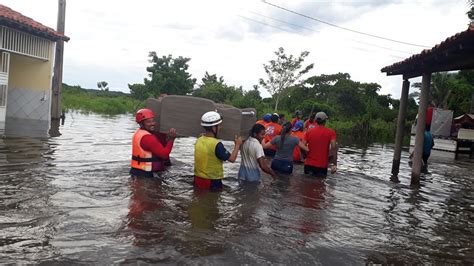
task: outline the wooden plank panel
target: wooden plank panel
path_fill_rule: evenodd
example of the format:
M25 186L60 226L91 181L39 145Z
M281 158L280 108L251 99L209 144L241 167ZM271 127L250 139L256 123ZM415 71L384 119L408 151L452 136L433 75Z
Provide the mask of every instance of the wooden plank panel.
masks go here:
M233 107L226 107L222 108L216 105L218 111L221 115L223 119L222 127L219 133L218 138L225 140L234 140L236 135L240 135L241 131L242 118L242 114L240 109Z
M257 113L255 108L245 108L243 109L242 110L242 119L240 135L245 139L247 138L250 130L256 122L256 113Z
M152 110L159 117L155 120L159 123L161 132L165 132L172 128L176 128L177 132L179 136L188 136L197 137L205 131L200 124L201 116L206 112L216 110L222 115L223 119L222 128L217 137L224 140L234 140L234 135L240 135L244 137L248 136L248 132L256 120L256 111L253 107L241 110L230 105L216 104L212 101L207 99L195 97L171 95L173 96L167 96L161 99L147 99L146 103L146 107ZM242 115L243 110L246 115Z
M145 103L145 107L152 110L154 112L155 116L155 122L160 123L161 109L161 99L149 98L148 98Z
M214 103L212 101L205 99L187 96L178 96L173 95L164 97L161 101L160 131L165 132L171 128L175 128L180 136L189 136L198 137L203 131L201 124L200 126L201 117L204 113L215 109Z

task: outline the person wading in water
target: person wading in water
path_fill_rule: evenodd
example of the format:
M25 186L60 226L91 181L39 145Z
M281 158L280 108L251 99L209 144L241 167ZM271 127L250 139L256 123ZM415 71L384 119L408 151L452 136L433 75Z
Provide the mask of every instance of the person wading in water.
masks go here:
M264 151L261 142L264 137L265 133L265 127L260 124L255 124L251 129L248 137L245 141L241 147L241 163L238 174L239 180L246 182L261 183L261 176L259 168L276 179L276 175L272 169L271 169L266 161Z
M323 112L318 112L315 117L316 117L317 126L307 131L305 137L305 141L307 142L309 150L304 163L304 173L319 177L326 177L329 164L329 149L331 149L332 155L331 173L334 174L337 169L337 152L336 135L335 131L325 126L328 116Z
M204 128L205 132L202 136L198 138L195 144L195 151L194 155L195 163L194 174L195 172L194 186L200 189L208 189L212 191L218 191L222 189L222 180L224 176L223 165L223 161L235 162L242 142L241 136L236 136L234 141L235 145L232 153L229 153L221 142L217 139L220 128L221 128L222 118L220 114L214 111L210 111L201 116L201 126Z
M280 135L275 137L269 142L263 141L263 147L267 148L273 145L278 148L277 149L274 159L272 160L271 167L275 171L286 174L291 174L293 170L293 151L296 146L298 146L303 150L307 151L307 148L297 137L291 136L292 123L288 122L284 126Z
M169 130L165 146L155 134L158 128L154 118L155 116L152 110L148 109L139 109L136 114L136 121L141 127L135 131L132 140L132 155L130 172L131 176L144 177L159 177L159 173L165 170L165 162L169 159L169 155L172 149L174 141L176 137L176 130L173 128Z

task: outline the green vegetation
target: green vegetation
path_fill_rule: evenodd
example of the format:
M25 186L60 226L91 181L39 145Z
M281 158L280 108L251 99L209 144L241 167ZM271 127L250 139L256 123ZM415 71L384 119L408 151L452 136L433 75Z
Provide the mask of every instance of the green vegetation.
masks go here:
M226 84L223 77L206 72L200 83L196 85L194 90L190 90L196 81L187 73L189 58L174 58L170 55L166 57L158 57L154 51L150 53L150 60L151 66L147 68L150 77L144 79L144 84L130 84L131 96L138 100L143 100L149 97L157 97L162 93L188 95L210 99L218 103L230 104L239 108L253 107L257 109L259 118L266 113L278 112L286 115L287 120L291 120L293 112L301 109L306 117L312 112L325 111L330 117L329 126L333 127L339 134L346 135L361 139L372 139L392 141L394 137L399 101L394 99L389 95L379 95L380 85L373 83L362 83L351 80L349 74L343 73L315 76L303 79L303 75L313 68L313 64L304 65L304 61L309 53L304 50L299 56L287 55L282 47L275 52L276 59L270 60L268 64L264 64L266 79L259 79L259 84L270 92L271 98L262 99L257 84L249 90ZM415 101L411 98L409 106L409 119L415 119L417 105Z
M259 81L260 85L264 87L271 94L275 101L275 106L274 111L278 111L278 105L282 96L284 96L284 91L297 83L303 75L309 72L314 67L314 63L304 67L303 66L304 59L309 55L309 51L303 51L297 59L292 55L287 56L285 53L284 48L280 47L275 53L277 60L270 60L268 65L264 63L264 69L267 76L267 80L261 79Z
M100 90L85 89L78 86L70 86L66 84L63 84L62 91L62 105L65 110L77 110L86 113L91 112L109 115L114 115L135 112L139 107L143 106L143 102L132 98L130 95L121 92Z
M365 141L369 140L390 141L394 139L396 123L400 102L389 95L379 94L381 86L375 83L365 83L352 80L348 73L341 73L311 76L303 79L303 75L313 68L313 63L303 67L304 60L309 52L303 52L297 57L285 54L283 47L274 52L277 58L264 65L266 80L260 79L259 84L270 92L271 98L261 98L258 84L248 91L241 87L226 84L223 77L206 72L200 83L196 84L196 80L188 72L189 58L166 56L158 57L155 51L149 54L151 66L147 67L149 74L142 84L129 84L131 94L109 91L105 81L97 83L100 90L87 90L77 86L63 85L63 107L70 109L107 114L132 113L143 105L147 97L157 97L162 94L189 95L206 98L216 102L232 105L239 108L256 107L259 117L275 111L285 115L288 121L296 110L302 110L305 117L320 110L326 112L330 118L327 124L343 137ZM433 75L430 99L434 105L454 110L456 115L469 112L471 96L474 92L474 71L461 71L457 73L437 73ZM409 95L407 118L407 129L416 116L418 107L416 100L419 94L415 91ZM415 89L420 84L414 84Z
M149 78L144 78L144 84L129 84L129 87L131 94L135 99L144 100L150 97L158 98L161 94L180 95L184 95L191 92L196 82L187 71L189 66L187 65L191 58L186 58L180 57L174 59L171 55L160 57L157 56L156 52L150 52L149 54L151 66L146 68L147 72L149 72Z
M470 70L462 70L456 73L442 72L433 74L431 80L429 99L429 103L439 108L449 109L454 111L454 115L457 116L470 112L471 104L471 98L474 93L474 71ZM414 83L412 87L420 89L421 83ZM412 97L419 97L419 92L417 91L411 94Z

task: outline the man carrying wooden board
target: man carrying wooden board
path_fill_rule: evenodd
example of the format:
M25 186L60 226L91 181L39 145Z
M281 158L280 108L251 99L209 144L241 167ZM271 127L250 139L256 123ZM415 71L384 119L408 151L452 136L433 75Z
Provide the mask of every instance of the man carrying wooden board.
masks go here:
M222 118L220 114L214 111L209 111L202 115L201 120L201 125L206 132L196 140L194 157L195 161L195 167L194 171L195 175L194 182L196 188L214 191L218 191L222 189L222 180L224 176L223 167L223 161L235 162L242 142L241 136L235 136L234 141L235 145L232 153L229 153L217 137L221 128Z
M176 137L176 131L173 127L169 130L165 144L162 143L156 134L157 133L157 125L154 119L155 115L151 109L139 109L136 114L136 121L141 127L135 131L132 140L132 154L130 175L134 176L143 177L153 177L165 170L165 164L168 159L169 161L169 155L172 149L174 141Z

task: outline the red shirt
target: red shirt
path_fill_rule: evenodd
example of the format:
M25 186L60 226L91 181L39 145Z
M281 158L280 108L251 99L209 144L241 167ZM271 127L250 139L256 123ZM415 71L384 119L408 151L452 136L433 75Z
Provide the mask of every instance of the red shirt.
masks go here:
M433 114L433 109L435 109L431 106L430 105L427 109L426 116L426 125L431 125Z
M330 142L336 139L336 134L334 130L319 125L308 131L305 135L309 150L307 157L305 161L305 165L308 165L321 168L328 168L328 159Z
M317 123L309 120L305 122L305 130L308 130L317 126Z
M153 155L163 160L169 160L169 155L171 151L173 146L173 140L168 140L165 145L162 144L163 136L149 135L145 135L147 136L143 136L140 142L140 145L144 150L152 152ZM152 162L152 171L161 171L165 170L165 166L163 161L157 162Z
M265 127L267 123L268 122L266 122L263 120L260 120L256 121L256 124L259 124L264 126Z

